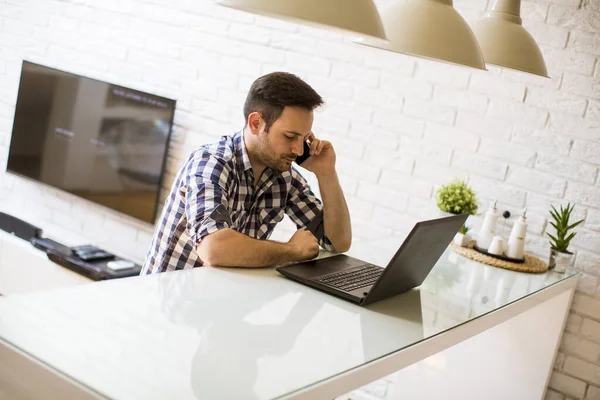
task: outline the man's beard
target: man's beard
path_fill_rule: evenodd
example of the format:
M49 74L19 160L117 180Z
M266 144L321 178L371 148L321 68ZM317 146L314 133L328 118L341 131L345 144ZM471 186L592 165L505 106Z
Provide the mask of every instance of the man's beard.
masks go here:
M291 163L288 164L287 161L292 161L296 159L295 154L289 154L278 156L276 155L266 137L267 133L265 132L260 138L257 150L257 154L260 162L272 170L276 176L284 172L289 171L291 167Z

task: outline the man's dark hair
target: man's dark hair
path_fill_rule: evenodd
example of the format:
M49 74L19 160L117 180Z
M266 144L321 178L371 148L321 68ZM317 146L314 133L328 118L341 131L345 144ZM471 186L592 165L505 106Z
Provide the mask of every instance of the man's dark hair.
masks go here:
M265 121L267 131L271 126L281 115L286 106L300 107L311 111L323 104L322 98L312 87L295 75L283 72L275 72L263 76L254 81L247 96L244 107L244 115L246 122L251 112L259 112Z

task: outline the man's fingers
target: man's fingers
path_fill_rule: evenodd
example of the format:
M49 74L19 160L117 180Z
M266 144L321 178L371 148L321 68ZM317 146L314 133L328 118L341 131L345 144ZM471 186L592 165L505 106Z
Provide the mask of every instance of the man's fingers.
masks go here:
M323 141L319 141L316 154L320 154L325 145L325 142Z
M316 137L314 133L315 132L310 132L310 133L307 138L310 142L310 154L312 155L319 154L320 152L319 146L322 141L317 138Z
M317 154L316 152L318 148L319 144L320 141L318 139L314 138L311 140L310 147L311 147L310 154L312 155Z

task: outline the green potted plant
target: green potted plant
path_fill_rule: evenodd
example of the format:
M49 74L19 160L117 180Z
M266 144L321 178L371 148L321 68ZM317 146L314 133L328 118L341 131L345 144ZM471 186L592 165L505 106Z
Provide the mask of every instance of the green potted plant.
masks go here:
M573 253L569 251L569 246L572 239L576 236L576 232L570 232L585 220L580 220L571 224L570 219L574 206L568 203L566 207L561 206L559 211L552 205L550 212L553 220L550 223L556 231L555 235L547 233L550 238L551 250L550 249L549 269L553 269L557 272L563 273L566 271L566 267L570 265L573 257Z
M463 180L454 180L446 185L442 185L436 192L436 202L442 216L457 214L463 214L476 215L478 208L478 204L476 196L473 190ZM457 245L465 246L472 241L468 233L470 228L464 225L455 236L454 241Z

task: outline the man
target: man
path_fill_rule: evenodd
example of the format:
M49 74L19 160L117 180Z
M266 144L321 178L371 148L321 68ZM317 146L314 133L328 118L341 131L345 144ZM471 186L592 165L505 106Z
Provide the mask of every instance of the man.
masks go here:
M349 214L335 168L336 154L330 142L317 139L312 131L313 110L323 103L322 98L307 84L293 74L278 72L259 77L252 85L244 105L245 129L230 136L224 136L219 143L204 146L193 152L178 174L165 204L141 275L210 265L228 267L259 267L314 258L318 255L320 245L329 251L346 252L351 246L351 230ZM317 199L300 173L292 166L292 162L303 153L305 140L310 144L310 157L301 165L317 176L323 203ZM277 223L283 219L285 212L299 228L286 244L268 240Z

